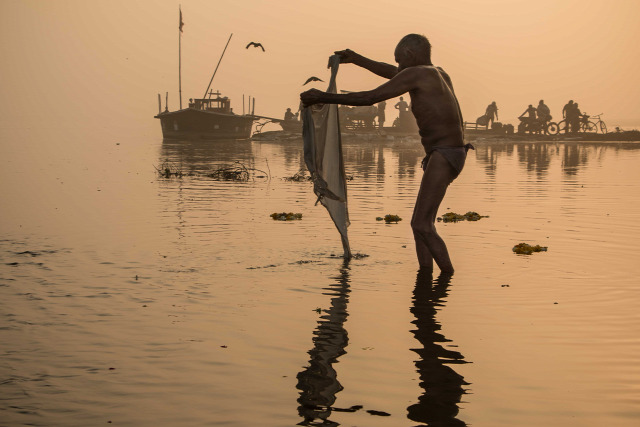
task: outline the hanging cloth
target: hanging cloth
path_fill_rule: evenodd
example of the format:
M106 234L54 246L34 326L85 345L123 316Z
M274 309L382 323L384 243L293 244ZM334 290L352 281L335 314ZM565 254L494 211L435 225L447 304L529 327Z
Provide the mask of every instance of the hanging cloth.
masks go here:
M303 108L302 117L303 123L304 158L314 184L314 192L318 197L318 201L326 208L341 236L345 258L352 258L347 233L347 228L350 224L348 215L346 177L342 152L342 146L337 104L319 104ZM339 55L334 55L329 58L329 64L331 68L331 77L327 93L337 93L336 78L340 61Z

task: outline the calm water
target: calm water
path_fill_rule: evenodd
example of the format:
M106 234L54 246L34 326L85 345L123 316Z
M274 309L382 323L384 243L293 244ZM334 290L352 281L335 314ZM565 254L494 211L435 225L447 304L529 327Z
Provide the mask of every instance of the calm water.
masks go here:
M0 135L0 425L79 426L265 426L320 425L331 426L637 426L640 421L640 295L637 247L640 236L640 143L526 143L477 141L462 175L452 185L439 213L476 211L489 217L473 223L438 224L457 270L452 278L418 275L409 221L421 174L422 148L414 141L346 142L345 154L349 183L352 250L366 256L343 263L339 236L323 207L316 206L310 183L284 181L303 167L300 141L211 143L163 142L156 127L118 132L53 129L4 129ZM236 160L271 175L246 182L215 181L204 174ZM548 246L547 253L516 255L510 249L520 241ZM161 179L154 168L166 161L192 176ZM302 212L302 221L274 222L269 214L283 211ZM374 218L393 212L405 220L388 226Z

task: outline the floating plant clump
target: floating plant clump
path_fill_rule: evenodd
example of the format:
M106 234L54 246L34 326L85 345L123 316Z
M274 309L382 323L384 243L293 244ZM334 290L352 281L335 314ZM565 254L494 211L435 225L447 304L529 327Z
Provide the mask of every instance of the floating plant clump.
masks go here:
M488 218L488 216L482 216L476 212L470 211L462 215L453 212L449 212L444 214L440 217L437 218L438 221L447 222L469 221L477 221L483 218Z
M387 224L392 223L392 222L397 223L400 221L402 221L402 218L397 215L392 214L388 214L383 217L376 217L377 222L378 221L382 221L384 220Z
M281 213L273 213L270 215L273 220L288 221L297 220L301 220L302 218L302 214L300 213L296 213L288 212L290 213L283 212Z
M547 247L542 246L538 245L533 246L526 243L519 243L512 248L513 252L517 254L522 254L529 255L533 253L534 252L538 252L547 251Z

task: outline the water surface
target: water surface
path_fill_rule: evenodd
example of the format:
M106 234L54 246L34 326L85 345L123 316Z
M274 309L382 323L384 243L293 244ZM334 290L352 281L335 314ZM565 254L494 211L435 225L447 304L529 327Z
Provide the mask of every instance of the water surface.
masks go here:
M32 425L217 426L343 425L348 426L636 426L640 419L640 328L637 247L640 225L636 219L640 206L640 143L537 143L477 141L461 176L451 186L439 213L475 211L490 218L437 226L450 250L456 273L451 277L418 273L409 221L421 175L422 149L415 140L345 142L351 226L349 230L352 250L364 256L343 263L339 236L323 207L315 204L311 183L284 181L303 167L300 141L206 143L158 140L156 128L118 133L60 129L6 129L2 131L0 182L0 425ZM265 172L246 182L218 181L205 176L216 168L236 162ZM549 251L528 256L511 253L518 242L546 245ZM185 173L184 177L161 178L154 169L165 161ZM302 221L272 221L271 212L302 212ZM395 213L405 220L388 226L374 218Z

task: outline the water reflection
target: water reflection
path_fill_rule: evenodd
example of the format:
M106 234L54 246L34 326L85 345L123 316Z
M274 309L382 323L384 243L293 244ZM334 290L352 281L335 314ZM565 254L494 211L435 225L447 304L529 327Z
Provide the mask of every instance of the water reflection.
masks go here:
M207 171L211 169L212 165L223 163L231 163L239 161L248 167L254 167L255 159L253 152L251 141L245 140L230 140L210 141L188 140L176 140L164 139L161 146L159 157L159 163L167 161L172 163L185 173L190 173Z
M632 142L575 142L570 141L549 143L543 142L532 142L484 141L475 143L475 154L478 164L484 167L486 175L491 179L495 179L499 159L516 156L519 163L527 172L535 174L538 179L546 177L554 159L558 159L564 176L571 177L587 167L593 161L601 162L607 152L616 153L620 151L635 150L640 150L640 144Z
M417 275L411 311L416 319L412 322L416 327L412 332L423 348L411 349L421 357L415 363L421 381L420 386L424 389L424 393L418 397L418 402L408 407L408 418L413 421L423 423L428 426L466 426L466 423L457 418L462 395L466 393L464 386L469 384L456 372L449 365L468 363L460 352L443 348L442 343L452 342L440 333L441 326L436 320L436 312L444 305L451 279L450 275L441 274L437 279L432 280L432 273L420 270Z
M348 297L350 292L349 261L345 260L340 269L340 273L336 278L336 282L326 289L324 294L331 296L330 308L324 311L314 333L313 341L314 346L308 353L310 357L309 366L297 375L298 382L296 387L300 390L298 413L304 420L297 425L314 426L338 426L339 424L329 420L333 410L340 410L332 407L336 400L336 394L343 389L337 378L337 373L333 366L339 357L346 353L345 349L348 344L348 335L344 325L348 315L347 311Z

